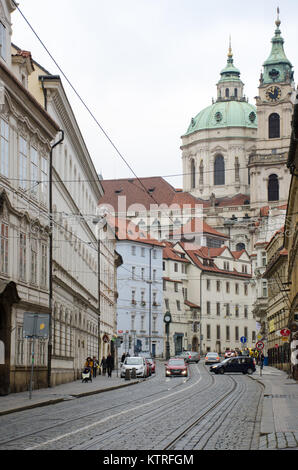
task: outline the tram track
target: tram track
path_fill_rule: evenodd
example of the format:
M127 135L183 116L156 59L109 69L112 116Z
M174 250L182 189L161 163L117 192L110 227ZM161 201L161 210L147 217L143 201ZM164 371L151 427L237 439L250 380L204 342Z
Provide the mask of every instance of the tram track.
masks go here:
M121 448L121 442L127 443L131 435L139 435L156 430L151 449L156 450L169 450L177 448L191 436L193 449L198 443L193 440L196 429L215 411L220 414L220 407L234 394L237 387L237 382L233 377L225 376L225 387L230 383L223 395L220 390L223 378L204 372L208 371L206 367L193 366L191 376L189 380L170 389L163 389L113 406L90 411L79 416L68 419L61 417L62 421L46 426L37 428L33 431L19 434L11 438L0 441L0 448L23 448L30 450L54 449L59 448L77 450L93 450ZM168 428L163 428L163 422L169 422L169 415L174 423ZM182 415L180 420L178 419L184 406L187 408L189 414ZM144 449L141 437L138 449ZM207 426L206 433L211 432ZM173 436L169 443L169 435Z

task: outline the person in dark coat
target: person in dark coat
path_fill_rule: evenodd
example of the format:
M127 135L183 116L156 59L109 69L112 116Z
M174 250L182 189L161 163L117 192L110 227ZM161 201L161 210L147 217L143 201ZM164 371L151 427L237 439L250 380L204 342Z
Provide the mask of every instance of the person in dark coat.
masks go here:
M106 362L107 367L108 377L112 377L112 371L114 367L114 359L110 353L107 357Z
M107 361L104 355L101 362L102 372L102 373L105 377L107 366Z

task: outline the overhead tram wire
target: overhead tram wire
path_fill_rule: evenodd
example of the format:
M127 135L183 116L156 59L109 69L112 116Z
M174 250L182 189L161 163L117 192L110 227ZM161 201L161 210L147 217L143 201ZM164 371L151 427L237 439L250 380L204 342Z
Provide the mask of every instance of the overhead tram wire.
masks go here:
M15 0L11 0L33 33L40 43L52 60L67 82L81 103L84 107L110 143L116 152L135 177L139 182L143 188L146 193L153 199L156 204L158 203L150 192L146 188L141 180L137 175L131 166L127 161L113 141L109 136L97 119L73 85L55 59L39 36L21 10Z

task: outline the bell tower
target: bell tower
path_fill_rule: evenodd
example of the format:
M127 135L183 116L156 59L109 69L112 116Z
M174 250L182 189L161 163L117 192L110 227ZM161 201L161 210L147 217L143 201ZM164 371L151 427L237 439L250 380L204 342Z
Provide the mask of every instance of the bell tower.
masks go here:
M280 26L279 9L278 7L275 34L271 41L272 45L271 53L263 65L263 71L260 77L259 94L256 98L256 102L258 121L258 128L256 150L250 157L249 164L251 203L251 209L257 209L264 206L277 206L287 203L290 180L290 175L286 165L291 135L291 123L293 111L294 75L293 66L284 53L284 40L281 35Z

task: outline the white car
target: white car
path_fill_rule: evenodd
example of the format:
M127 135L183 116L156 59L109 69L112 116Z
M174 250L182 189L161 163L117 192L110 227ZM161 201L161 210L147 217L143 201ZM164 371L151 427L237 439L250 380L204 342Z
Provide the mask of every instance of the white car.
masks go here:
M144 357L126 357L121 367L121 378L125 377L126 370L129 369L131 374L133 369L137 370L136 371L136 376L139 377L147 377L147 365Z

